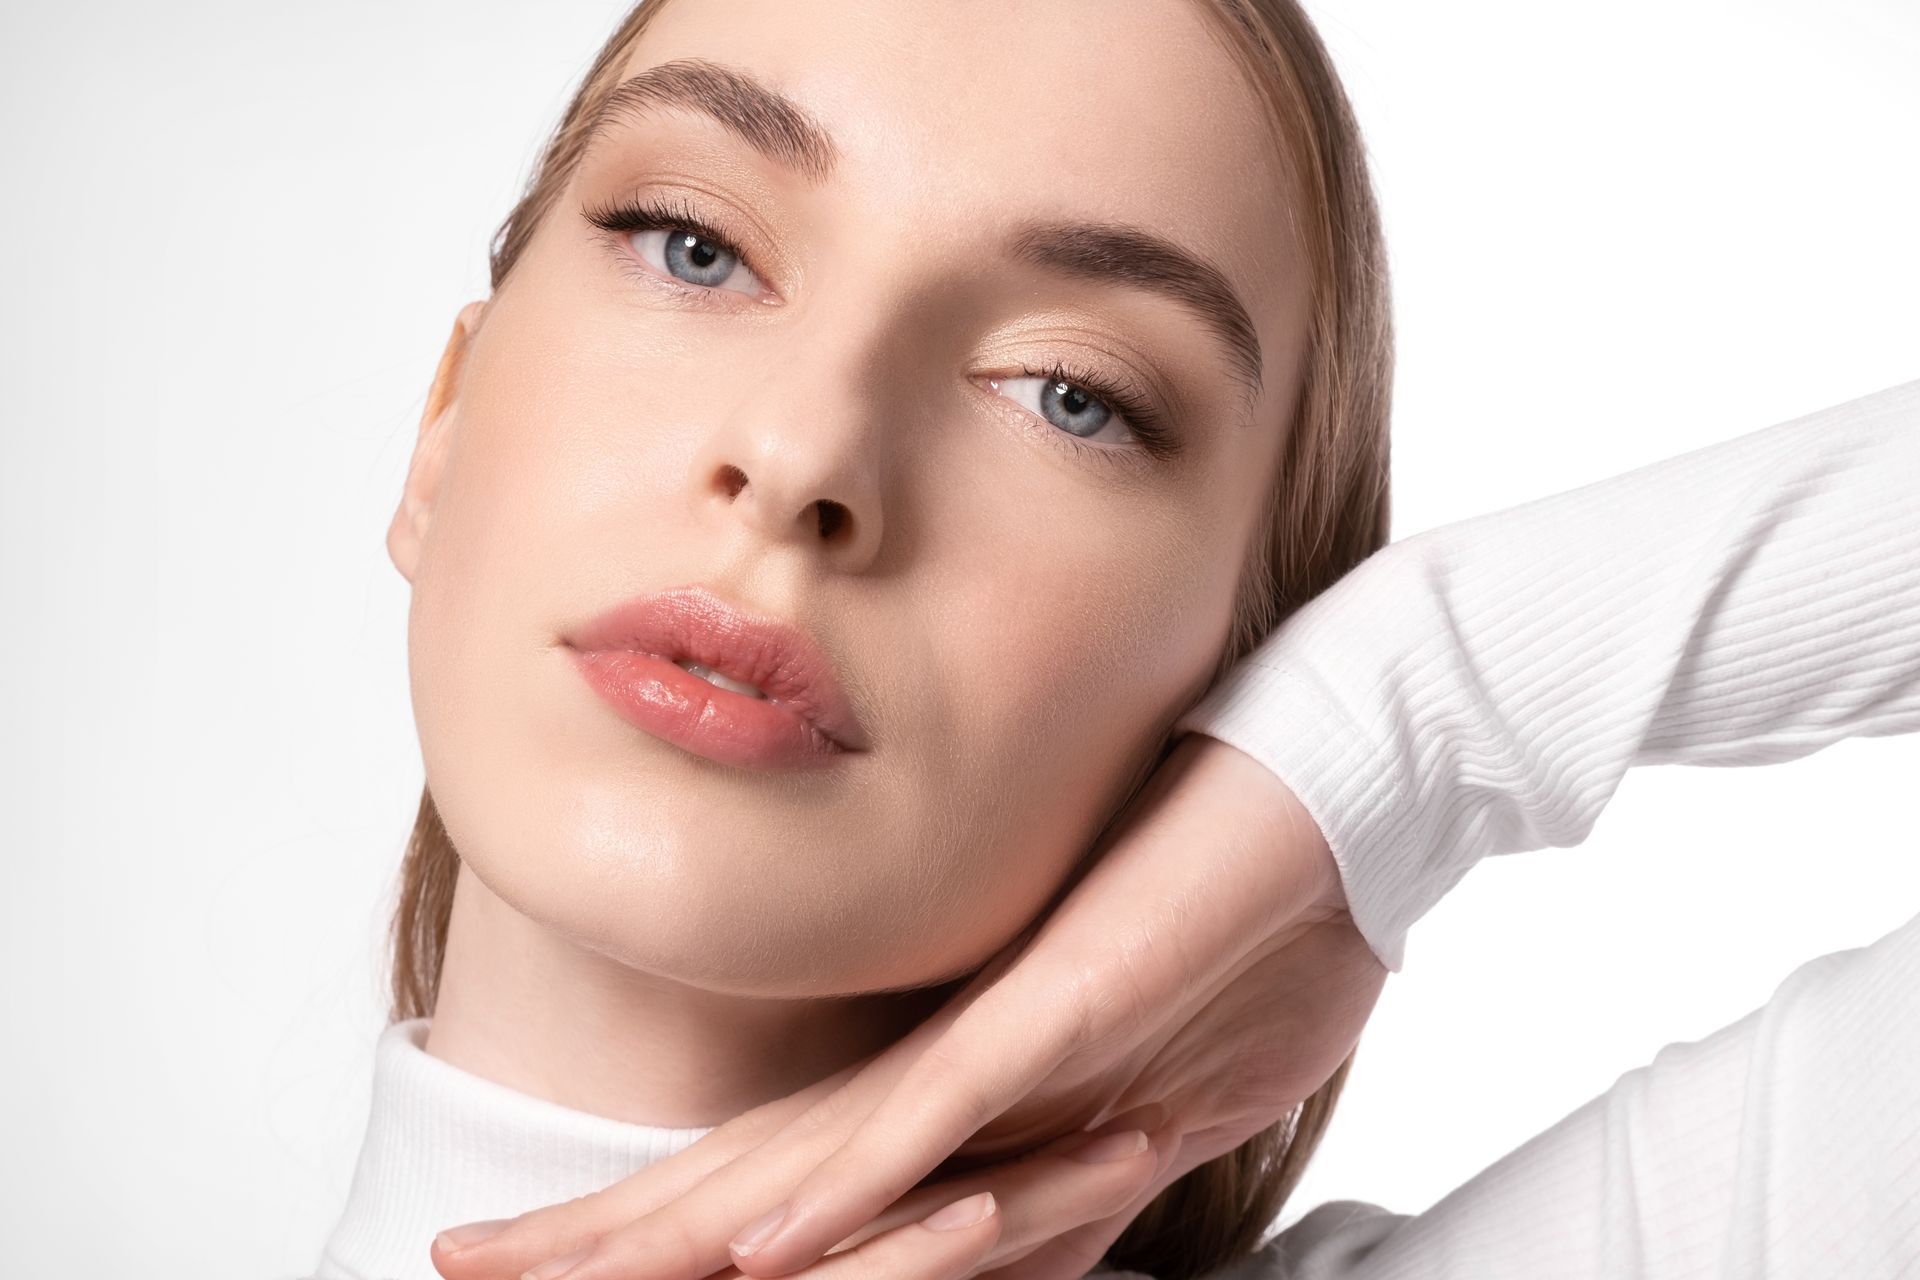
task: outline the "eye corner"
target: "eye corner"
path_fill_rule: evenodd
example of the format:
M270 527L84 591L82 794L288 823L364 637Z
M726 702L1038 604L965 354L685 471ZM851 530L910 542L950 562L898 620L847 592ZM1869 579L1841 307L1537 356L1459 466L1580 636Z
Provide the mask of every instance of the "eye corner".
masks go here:
M683 297L732 294L751 302L778 304L779 292L760 268L758 252L745 243L745 238L733 231L729 217L705 213L683 194L672 192L649 195L628 195L585 207L581 213L606 245L649 280ZM659 252L664 254L675 232L687 233L725 249L752 284L752 289L728 288L725 283L707 284L681 278L661 264L656 265L638 242L641 237L659 236Z

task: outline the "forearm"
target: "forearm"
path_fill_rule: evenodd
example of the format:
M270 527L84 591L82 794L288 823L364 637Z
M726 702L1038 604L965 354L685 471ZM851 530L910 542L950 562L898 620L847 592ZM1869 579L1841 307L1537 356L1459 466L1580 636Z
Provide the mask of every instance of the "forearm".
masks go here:
M1842 738L1920 730L1920 381L1902 385L1537 501L1430 530L1387 546L1293 616L1176 722L1246 750L1289 784L1328 836L1358 928L1390 970L1402 967L1405 931L1483 856L1582 842L1628 767L1636 763L1750 764L1795 758Z

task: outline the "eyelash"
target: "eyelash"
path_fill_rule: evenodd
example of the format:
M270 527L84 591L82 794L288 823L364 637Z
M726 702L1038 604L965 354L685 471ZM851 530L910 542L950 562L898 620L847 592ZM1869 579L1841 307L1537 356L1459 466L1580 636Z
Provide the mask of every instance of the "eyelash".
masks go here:
M730 234L704 220L684 199L668 197L616 199L583 211L587 221L605 232L614 248L620 248L618 237L659 229L689 230L735 254L758 279L761 272ZM1156 459L1168 459L1180 451L1180 442L1161 414L1145 396L1101 376L1082 373L1057 360L1041 368L1022 366L1022 375L1065 382L1096 399L1123 418L1140 451ZM1062 438L1077 452L1112 462L1126 462L1135 451L1123 446L1094 445L1048 422L1052 434ZM719 292L682 281L672 283L692 292Z

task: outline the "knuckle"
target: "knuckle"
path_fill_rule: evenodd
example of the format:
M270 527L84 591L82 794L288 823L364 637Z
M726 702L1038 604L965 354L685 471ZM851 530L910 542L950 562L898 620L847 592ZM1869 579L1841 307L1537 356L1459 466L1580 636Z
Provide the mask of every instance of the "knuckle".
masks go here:
M801 1180L789 1198L792 1214L803 1221L803 1229L818 1230L804 1225L823 1221L834 1224L848 1224L845 1228L835 1225L832 1232L833 1239L822 1246L822 1252L829 1249L850 1231L873 1220L886 1210L905 1188L896 1188L890 1184L870 1185L876 1162L850 1154L852 1148L844 1148ZM822 1201L815 1195L818 1188L831 1188L830 1196Z
M1100 1187L1086 1216L1090 1219L1103 1219L1127 1207L1139 1196L1143 1188L1154 1177L1156 1161L1135 1159L1131 1163L1139 1167L1128 1167L1130 1161L1115 1162L1113 1176L1106 1179Z
M1065 1042L1065 1061L1100 1061L1109 1056L1113 1048L1128 1038L1128 1029L1140 1026L1149 1008L1130 960L1120 959L1102 968L1083 967L1063 992L1059 1006Z
M819 1099L791 1123L801 1134L812 1134L850 1125L861 1117L857 1107L859 1100L851 1090L843 1087Z
M648 1218L629 1224L603 1237L600 1250L623 1265L638 1267L643 1263L649 1276L699 1276L707 1273L700 1246L685 1224L675 1221L658 1222Z
M966 1127L968 1135L976 1131L998 1115L995 1100L979 1080L977 1067L969 1053L951 1046L944 1037L930 1045L915 1063L911 1078L905 1083L903 1092L914 1112L914 1119L921 1122L951 1120Z
M1077 1269L1070 1274L1080 1274L1101 1262L1106 1252L1106 1245L1096 1236L1083 1231L1076 1231L1057 1238L1051 1243L1050 1254Z
M554 1249L564 1253L579 1246L572 1243L584 1228L591 1229L592 1215L580 1211L580 1204L588 1197L578 1196L571 1199L535 1209L518 1215L493 1243L497 1247L504 1243L517 1248Z

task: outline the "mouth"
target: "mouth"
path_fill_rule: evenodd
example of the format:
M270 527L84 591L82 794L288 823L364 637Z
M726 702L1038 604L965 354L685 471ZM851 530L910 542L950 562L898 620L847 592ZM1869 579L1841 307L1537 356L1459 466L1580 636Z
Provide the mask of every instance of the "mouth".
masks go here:
M806 767L867 750L870 745L827 657L803 630L785 622L745 613L704 588L689 586L622 603L563 638L586 680L614 710L638 727L697 754L726 763L757 767Z

